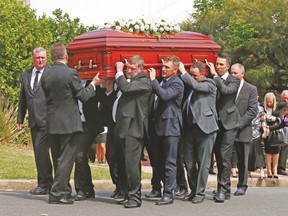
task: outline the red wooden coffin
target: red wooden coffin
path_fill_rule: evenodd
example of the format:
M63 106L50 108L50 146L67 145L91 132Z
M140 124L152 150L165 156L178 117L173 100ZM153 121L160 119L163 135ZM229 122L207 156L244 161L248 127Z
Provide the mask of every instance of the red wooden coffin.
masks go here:
M202 34L193 32L183 32L165 37L158 38L154 36L148 36L144 34L130 33L109 29L95 30L81 35L77 37L66 47L69 55L68 66L78 70L81 79L91 79L100 71L100 78L114 78L115 72L115 65L117 61L123 61L135 55L140 55L144 60L146 73L148 68L153 67L157 70L157 76L160 76L162 62L161 60L170 55L174 55L178 56L188 70L193 61L196 60L205 62L205 58L209 61L214 62L217 54L220 50L220 46L214 42L211 38Z

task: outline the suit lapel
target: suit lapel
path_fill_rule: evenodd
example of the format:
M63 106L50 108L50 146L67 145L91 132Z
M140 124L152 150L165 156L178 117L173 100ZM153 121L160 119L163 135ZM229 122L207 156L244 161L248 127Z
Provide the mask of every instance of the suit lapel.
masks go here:
M35 90L31 92L33 92L33 94L37 94L36 93L39 89L41 85L41 79L43 74L46 70L46 67L45 67L40 78L38 82L38 85L37 85ZM32 73L31 72L31 74L32 74Z
M31 88L30 82L31 84L32 70L34 68L31 68L27 73L27 83L24 84L27 85L29 90L31 93L32 94L34 94L32 89Z
M235 104L238 105L240 103L242 96L246 94L246 82L244 81L242 88L241 88L237 98L236 99Z

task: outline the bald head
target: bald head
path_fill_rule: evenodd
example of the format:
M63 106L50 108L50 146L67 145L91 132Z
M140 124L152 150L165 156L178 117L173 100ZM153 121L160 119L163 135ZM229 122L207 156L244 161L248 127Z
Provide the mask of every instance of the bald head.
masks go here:
M245 69L243 65L239 63L235 63L237 64L233 64L231 67L231 74L236 77L240 79L241 81L244 77L245 73Z

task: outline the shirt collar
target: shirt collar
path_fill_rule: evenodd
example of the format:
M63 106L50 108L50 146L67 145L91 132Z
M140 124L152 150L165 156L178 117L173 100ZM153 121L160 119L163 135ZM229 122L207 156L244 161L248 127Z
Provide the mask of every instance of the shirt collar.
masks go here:
M32 70L32 73L36 73L36 71L40 71L41 75L42 74L45 68L41 69L42 70L37 70L35 66Z
M228 70L226 73L221 76L221 80L222 79L226 80L228 78L229 74Z

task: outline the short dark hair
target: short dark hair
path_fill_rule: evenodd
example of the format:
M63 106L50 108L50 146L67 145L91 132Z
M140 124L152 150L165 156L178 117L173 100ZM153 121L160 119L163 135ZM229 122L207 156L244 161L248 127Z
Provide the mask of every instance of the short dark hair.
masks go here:
M50 50L52 61L62 60L65 59L66 55L67 55L67 51L65 45L64 45L61 43L55 43L51 46Z
M203 74L206 72L206 68L204 63L203 62L195 61L191 64L192 69L193 68L198 68L200 73Z
M178 69L180 64L180 60L179 57L175 56L176 55L172 55L167 57L164 59L164 62L170 62L171 61L173 65L173 67Z
M136 56L132 56L129 60L128 62L131 64L137 64L138 68L143 69L144 65L144 61L142 57L138 55L134 55Z
M229 54L224 52L220 52L222 53L218 53L217 56L217 57L221 58L226 59L227 64L231 65L231 58Z

